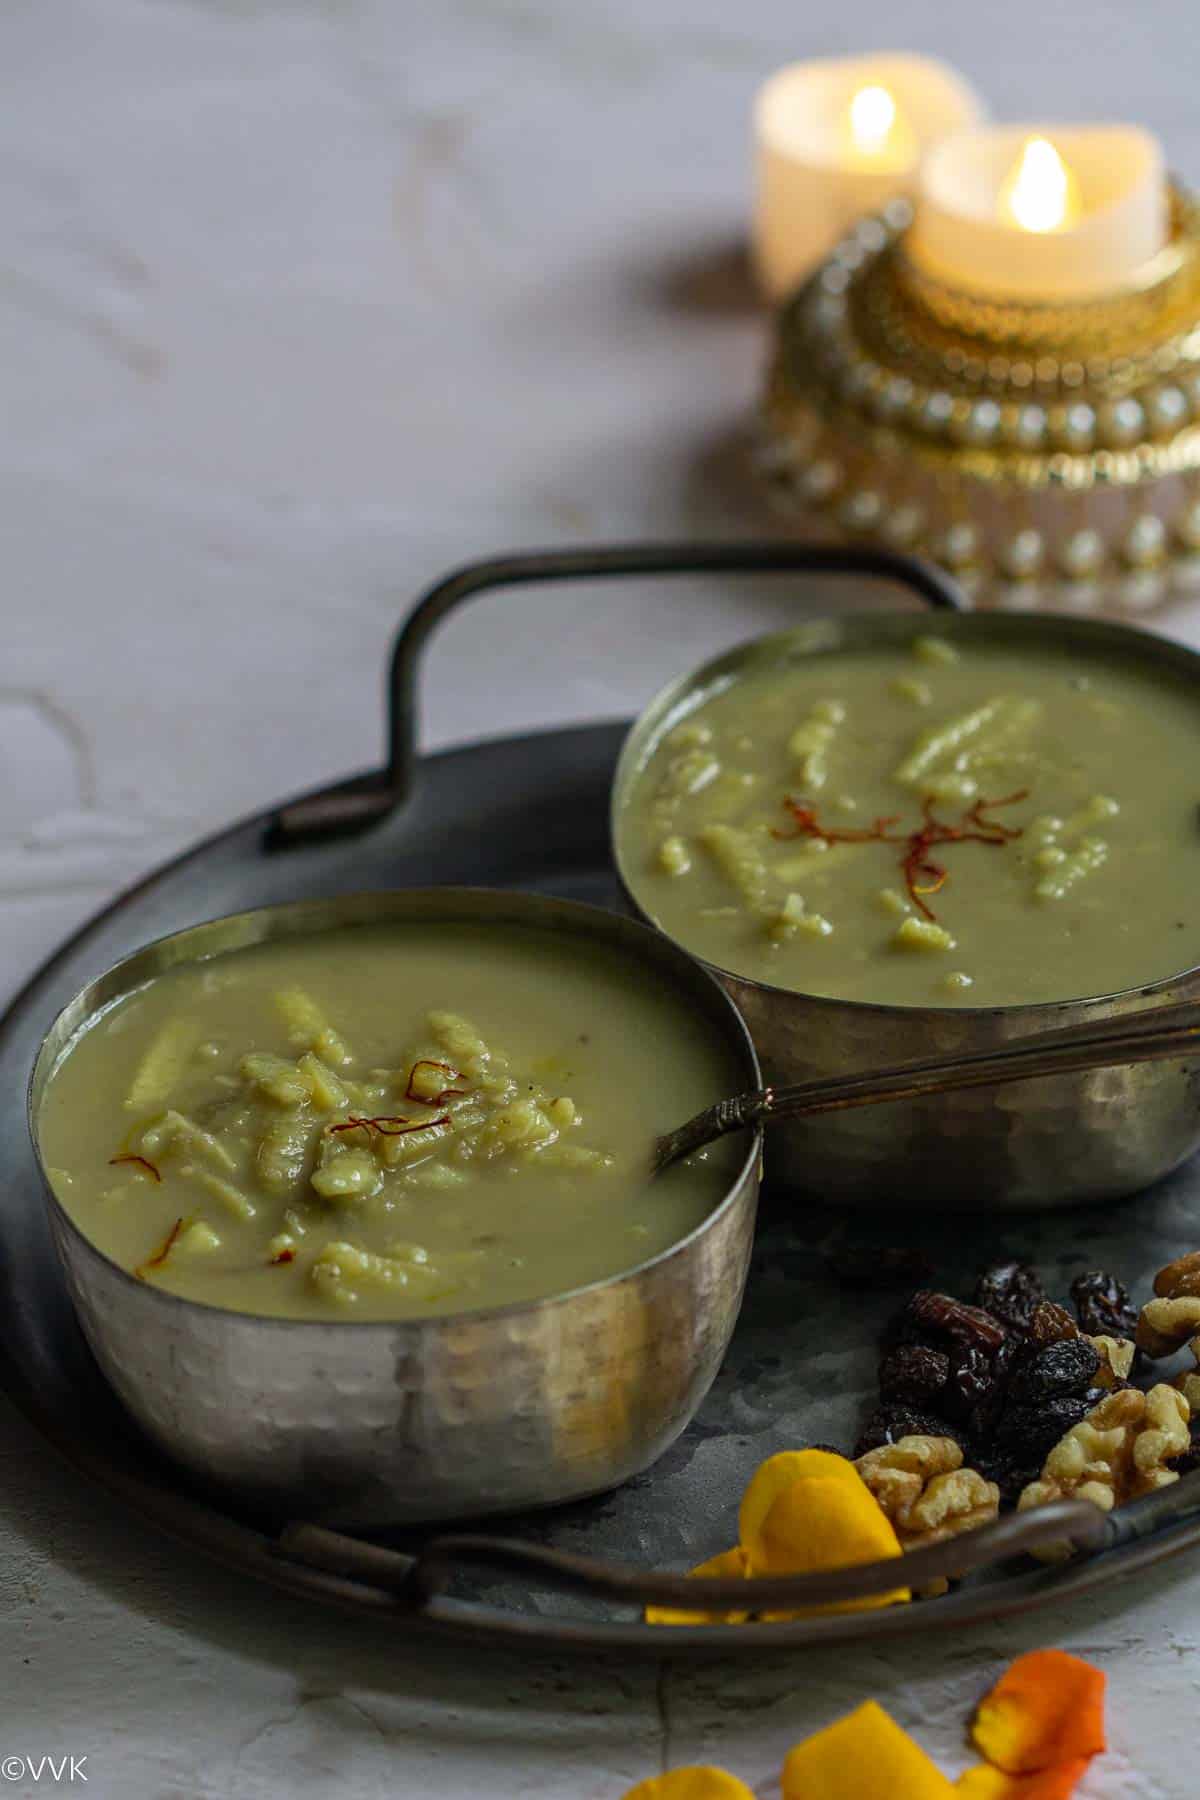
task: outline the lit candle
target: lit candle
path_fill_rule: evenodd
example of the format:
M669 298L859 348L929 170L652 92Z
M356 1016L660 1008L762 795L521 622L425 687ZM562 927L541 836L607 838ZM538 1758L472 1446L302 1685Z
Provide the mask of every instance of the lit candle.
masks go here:
M920 270L953 287L1007 300L1087 300L1138 284L1163 248L1168 236L1168 204L1162 153L1156 140L1136 126L1063 127L1040 126L965 130L931 149L920 172L915 220L906 240L906 253Z
M782 296L817 264L858 217L883 206L894 195L911 191L922 151L934 139L978 122L984 114L978 98L957 74L939 62L905 54L837 58L790 65L773 75L758 93L755 110L757 185L754 234L755 259L763 287L773 299Z
M999 207L1020 229L1035 232L1061 231L1074 227L1079 215L1078 185L1073 172L1053 144L1043 137L1034 134L1028 138L1000 192Z

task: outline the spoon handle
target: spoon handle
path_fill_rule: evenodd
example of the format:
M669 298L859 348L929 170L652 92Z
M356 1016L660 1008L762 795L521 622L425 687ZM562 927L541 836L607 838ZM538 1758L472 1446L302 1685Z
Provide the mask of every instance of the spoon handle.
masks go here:
M919 1060L889 1068L752 1091L722 1100L655 1142L654 1172L735 1130L781 1118L791 1118L902 1099L911 1100L962 1089L1200 1053L1200 1003L1190 1001L1154 1008L1124 1021L1105 1020L1022 1037L995 1049Z

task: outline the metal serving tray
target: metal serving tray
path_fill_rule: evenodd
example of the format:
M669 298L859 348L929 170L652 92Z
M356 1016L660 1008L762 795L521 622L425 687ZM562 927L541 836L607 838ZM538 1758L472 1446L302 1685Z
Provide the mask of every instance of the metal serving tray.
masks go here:
M175 1537L258 1579L336 1607L482 1641L554 1648L753 1651L919 1632L1040 1607L1123 1578L1200 1542L1200 1473L1131 1508L1112 1548L1051 1571L997 1563L940 1600L773 1624L648 1628L634 1605L601 1596L567 1566L577 1556L649 1571L681 1570L735 1541L737 1501L753 1468L775 1451L817 1441L849 1446L874 1388L877 1332L902 1295L839 1285L826 1261L835 1249L903 1244L928 1251L939 1285L965 1292L980 1266L1017 1255L1037 1263L1053 1293L1082 1268L1103 1265L1144 1289L1155 1269L1196 1244L1200 1231L1200 1169L1193 1163L1130 1203L1042 1216L957 1219L952 1233L897 1193L878 1215L839 1213L767 1191L745 1305L725 1366L692 1427L647 1474L600 1498L512 1520L495 1528L550 1559L539 1571L488 1539L441 1539L437 1555L422 1554L432 1534L399 1534L370 1544L239 1511L159 1457L129 1422L92 1362L71 1308L51 1242L25 1122L25 1090L38 1043L58 1010L83 983L147 940L224 913L296 898L424 883L494 884L618 906L608 844L609 786L625 725L602 724L472 745L417 761L414 719L421 649L441 617L470 595L503 585L584 577L770 572L887 577L934 605L955 606L953 587L927 567L878 552L732 543L727 545L625 547L506 558L460 571L426 595L399 635L393 662L387 767L259 814L200 844L124 894L73 937L30 981L0 1022L0 1160L0 1386L43 1436L76 1467Z

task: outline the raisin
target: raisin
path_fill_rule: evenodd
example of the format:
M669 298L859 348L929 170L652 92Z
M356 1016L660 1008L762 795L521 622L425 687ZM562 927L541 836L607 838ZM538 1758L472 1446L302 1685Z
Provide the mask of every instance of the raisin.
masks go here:
M1071 1284L1070 1293L1081 1328L1090 1336L1103 1335L1130 1338L1134 1337L1138 1321L1138 1311L1131 1303L1127 1290L1119 1280L1103 1270L1092 1270L1079 1275Z
M1000 1385L995 1367L995 1359L986 1351L974 1345L959 1344L950 1351L950 1368L941 1408L955 1421L966 1423L982 1408L995 1399Z
M905 1310L908 1320L921 1331L935 1336L948 1337L954 1342L971 1345L993 1353L1005 1339L1005 1329L990 1314L976 1307L967 1305L944 1293L922 1290L912 1296Z
M1015 1506L1023 1489L1040 1475L1043 1459L1023 1460L1010 1454L998 1453L992 1456L978 1456L974 1464L985 1477L999 1487L999 1505L1005 1510Z
M991 1385L980 1395L967 1421L968 1429L972 1442L985 1450L989 1447L1001 1412L1006 1402L1009 1382L1014 1365L1020 1358L1024 1347L1021 1339L1010 1336L991 1359Z
M879 1289L911 1285L928 1279L933 1271L932 1261L922 1252L913 1248L895 1247L843 1246L830 1252L825 1259L828 1267L837 1280L851 1286L867 1289Z
M996 1447L1002 1458L1033 1469L1033 1475L1038 1474L1048 1453L1065 1433L1081 1421L1098 1401L1093 1395L1103 1391L1091 1390L1087 1394L1058 1396L1031 1404L1008 1405L1000 1419L996 1433Z
M1037 1272L1028 1264L1012 1262L986 1270L977 1280L973 1303L987 1312L1008 1329L1018 1332L1026 1331L1032 1312L1046 1296Z
M1028 1406L1060 1397L1086 1393L1093 1382L1102 1361L1098 1353L1086 1338L1076 1337L1069 1340L1052 1342L1024 1357L1014 1370L1009 1386L1010 1403L1018 1407Z
M1035 1308L1028 1321L1027 1334L1030 1342L1035 1346L1044 1347L1066 1340L1077 1340L1081 1337L1080 1329L1075 1320L1066 1309L1049 1300L1044 1300Z
M944 1388L950 1371L950 1359L945 1352L922 1345L903 1345L889 1352L881 1362L879 1370L879 1385L881 1400L919 1407L938 1397Z
M853 1452L855 1457L910 1435L948 1437L963 1446L963 1434L942 1418L899 1404L881 1405L869 1418L863 1428Z

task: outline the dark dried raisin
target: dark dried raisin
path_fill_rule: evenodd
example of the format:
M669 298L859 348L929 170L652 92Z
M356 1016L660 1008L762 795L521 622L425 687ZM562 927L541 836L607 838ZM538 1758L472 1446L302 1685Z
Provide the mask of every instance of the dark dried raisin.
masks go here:
M880 1406L869 1418L863 1428L853 1452L855 1457L910 1435L948 1437L962 1444L964 1435L942 1418L909 1407L893 1404Z
M969 1344L993 1353L1005 1339L1005 1329L991 1315L979 1308L967 1305L944 1293L922 1290L912 1296L905 1311L908 1317L919 1330L963 1344Z
M991 1454L977 1454L973 1463L984 1477L998 1485L1000 1505L1004 1510L1015 1506L1024 1488L1040 1476L1043 1458L1024 1460L1010 1453L996 1452Z
M996 1450L1013 1462L1034 1468L1037 1474L1048 1453L1065 1433L1081 1421L1098 1401L1091 1392L1081 1395L1062 1395L1032 1404L1010 1405L1005 1409L996 1429Z
M858 1288L877 1289L910 1285L927 1280L933 1272L932 1260L923 1252L912 1248L898 1247L842 1246L829 1252L825 1260L830 1270L838 1281Z
M973 1302L1012 1331L1023 1332L1034 1309L1046 1296L1037 1272L1029 1265L1012 1261L987 1270L978 1278Z
M1127 1290L1119 1280L1103 1270L1092 1270L1079 1275L1071 1284L1070 1293L1080 1325L1086 1334L1133 1338L1138 1322L1138 1311L1131 1303Z
M1009 1402L1019 1407L1031 1405L1063 1396L1087 1393L1101 1365L1101 1357L1086 1338L1076 1338L1053 1342L1024 1356L1014 1370L1009 1385Z
M944 1388L950 1371L950 1359L945 1352L919 1344L899 1346L885 1356L879 1366L879 1386L881 1399L921 1407L939 1396Z
M969 1417L967 1423L972 1442L985 1448L990 1445L997 1421L1006 1402L1009 1382L1014 1365L1019 1361L1024 1349L1023 1341L1014 1336L1007 1338L991 1360L991 1385L980 1397Z
M1000 1385L993 1355L974 1345L958 1344L951 1351L949 1373L942 1402L942 1410L955 1421L967 1423L977 1411L993 1400Z
M1034 1310L1029 1319L1027 1330L1028 1341L1033 1345L1043 1347L1067 1340L1076 1340L1080 1338L1080 1329L1075 1320L1066 1309L1049 1300L1043 1300Z

